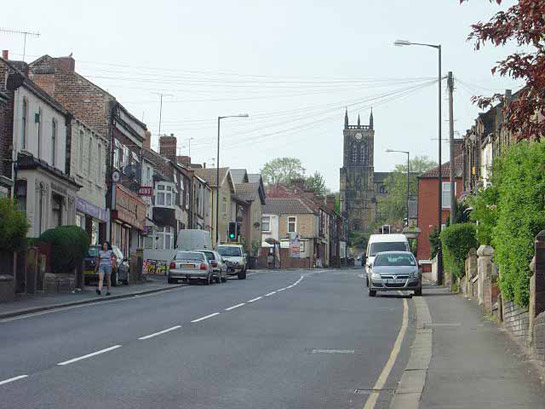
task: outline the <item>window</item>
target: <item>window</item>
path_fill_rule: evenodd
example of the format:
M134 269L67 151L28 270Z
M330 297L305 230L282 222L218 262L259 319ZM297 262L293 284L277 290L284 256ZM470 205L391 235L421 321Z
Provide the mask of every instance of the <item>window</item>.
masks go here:
M79 141L79 167L80 171L83 171L84 157L84 131L82 130L80 130Z
M37 125L37 129L38 147L38 158L42 159L42 122L41 120L42 116L42 112L41 108L40 108L37 113L35 119L35 121Z
M262 232L270 232L270 216L263 216L262 219Z
M96 183L100 185L102 173L102 146L99 142L97 149L97 159L96 178Z
M450 207L450 182L442 182L442 209L449 209ZM455 194L456 192L456 184L455 186Z
M87 171L87 177L90 178L91 178L91 168L93 148L92 143L92 138L90 134L88 142L88 152Z
M169 250L174 248L174 229L171 227L158 227L156 233L156 249L163 250Z
M26 98L23 98L22 110L22 114L21 135L21 149L26 149L27 130L28 116L28 103Z
M288 219L288 233L293 233L297 232L297 218L294 216L289 216Z
M59 195L53 194L52 197L52 222L54 227L57 227L62 225L62 211L63 197Z
M175 192L172 186L167 185L163 184L157 184L156 201L156 206L173 206L174 202L175 196L174 197Z
M25 180L17 180L16 183L16 191L17 209L26 214L26 208L27 186L27 181Z
M366 157L367 153L365 148L367 147L363 144L360 147L360 161L362 164L366 163Z
M56 147L57 133L57 123L55 119L52 120L51 137L51 165L54 166L56 165L56 153L57 145Z
M355 163L357 162L358 153L358 149L356 145L353 145L352 150L352 162Z
M122 165L123 167L128 166L130 162L129 149L127 146L123 146L123 152Z

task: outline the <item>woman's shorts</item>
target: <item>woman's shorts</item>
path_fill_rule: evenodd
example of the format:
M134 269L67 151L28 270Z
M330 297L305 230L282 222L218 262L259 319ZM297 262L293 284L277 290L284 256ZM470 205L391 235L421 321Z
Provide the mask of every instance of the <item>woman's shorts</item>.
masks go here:
M111 274L112 272L112 266L110 265L99 265L98 273L99 272L100 273L107 274Z

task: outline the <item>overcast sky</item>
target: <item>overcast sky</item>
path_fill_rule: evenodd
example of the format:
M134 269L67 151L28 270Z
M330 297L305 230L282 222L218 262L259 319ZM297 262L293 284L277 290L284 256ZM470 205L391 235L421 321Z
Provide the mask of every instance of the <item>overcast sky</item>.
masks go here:
M372 106L375 120L375 171L387 171L405 159L398 154L383 153L386 148L409 150L412 155L426 155L437 160L437 69L437 51L422 47L394 47L393 42L399 38L416 42L439 43L443 45L443 74L453 70L456 81L455 104L455 128L461 135L473 122L479 110L470 101L471 95L498 92L520 85L511 80L492 77L489 71L493 63L512 49L487 48L477 53L466 39L472 23L489 18L499 7L484 0L473 0L460 6L459 0L236 0L185 0L47 1L27 0L23 2L4 2L0 16L0 27L40 32L40 38L27 37L26 62L45 54L63 56L73 53L77 71L109 91L137 117L144 120L153 135L153 146L157 146L159 119L159 93L164 93L161 133L176 134L181 154L188 154L190 137L193 161L211 165L216 155L217 115L248 113L251 117L222 120L222 143L221 164L256 172L270 159L287 156L300 158L309 174L317 170L325 176L329 188L339 190L339 169L342 165L342 137L344 110L347 106L352 124L359 113L365 125ZM22 59L23 36L0 32L0 47L10 51L12 59ZM443 137L448 138L447 107L445 98ZM448 145L444 144L443 159L448 161Z

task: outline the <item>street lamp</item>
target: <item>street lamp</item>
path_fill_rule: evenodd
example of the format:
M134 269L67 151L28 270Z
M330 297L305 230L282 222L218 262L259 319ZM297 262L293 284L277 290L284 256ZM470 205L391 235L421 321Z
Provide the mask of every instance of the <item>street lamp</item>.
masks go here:
M442 219L442 152L441 148L442 130L442 113L441 115L442 107L441 87L442 77L441 71L442 59L442 48L440 44L417 43L406 40L396 40L394 43L395 46L421 46L433 48L438 51L438 213L437 228L439 233L441 231ZM441 258L441 249L439 246L438 257L438 269L437 280L439 285L442 285L443 281Z
M247 118L250 116L246 113L242 114L223 116L218 116L218 125L217 146L216 169L216 218L215 225L216 235L215 239L217 245L219 242L219 187L220 189L219 182L220 156L220 125L222 119L231 118Z
M386 149L385 152L388 153L402 153L407 155L407 208L406 213L407 223L407 227L409 227L409 213L410 191L410 152L408 151L395 150L391 149Z

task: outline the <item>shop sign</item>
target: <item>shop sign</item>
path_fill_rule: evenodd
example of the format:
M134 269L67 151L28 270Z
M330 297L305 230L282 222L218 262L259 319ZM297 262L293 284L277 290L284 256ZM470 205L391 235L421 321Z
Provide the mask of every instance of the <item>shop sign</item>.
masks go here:
M106 210L90 203L80 198L76 198L76 210L80 212L88 215L103 222L108 222L108 214Z
M143 231L147 204L141 200L136 196L124 190L121 186L117 185L116 188L116 208L114 213L114 217L138 229Z
M298 239L294 239L296 240L292 240L291 239L289 248L290 252L290 257L293 258L300 258L301 253L300 249L301 249L300 243Z
M153 187L151 186L140 186L138 191L138 195L141 196L145 196L149 197L153 196Z

